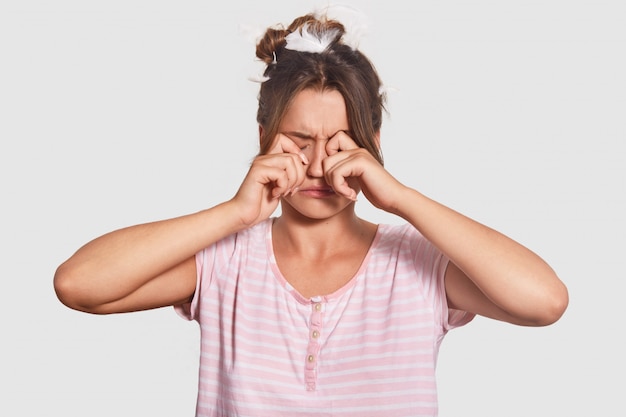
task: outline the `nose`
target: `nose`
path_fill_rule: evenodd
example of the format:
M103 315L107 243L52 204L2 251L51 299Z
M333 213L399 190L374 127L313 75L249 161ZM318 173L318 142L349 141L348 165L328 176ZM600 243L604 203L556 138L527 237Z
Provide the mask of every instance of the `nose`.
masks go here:
M326 149L326 140L317 140L314 144L310 145L306 148L303 151L308 159L309 163L307 167L307 175L314 177L323 177L324 174L322 166L322 162L328 155Z

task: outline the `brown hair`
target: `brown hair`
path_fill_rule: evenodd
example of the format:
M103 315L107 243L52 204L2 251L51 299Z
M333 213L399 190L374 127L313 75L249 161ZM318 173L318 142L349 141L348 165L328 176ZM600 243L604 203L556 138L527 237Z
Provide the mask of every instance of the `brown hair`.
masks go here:
M382 164L384 160L376 139L382 125L382 113L385 108L385 95L380 93L381 82L373 65L366 56L359 51L340 42L345 30L340 22L317 17L311 13L295 19L287 29L280 27L268 28L256 48L256 56L267 64L264 74L268 79L262 83L258 97L257 121L263 128L263 135L260 141L260 155L268 152L276 135L283 117L296 95L304 89L337 90L345 100L351 137L361 147L366 149ZM320 38L324 35L335 32L337 36L322 53L301 52L285 48L286 42L285 37L296 30L301 30L306 25L309 32Z

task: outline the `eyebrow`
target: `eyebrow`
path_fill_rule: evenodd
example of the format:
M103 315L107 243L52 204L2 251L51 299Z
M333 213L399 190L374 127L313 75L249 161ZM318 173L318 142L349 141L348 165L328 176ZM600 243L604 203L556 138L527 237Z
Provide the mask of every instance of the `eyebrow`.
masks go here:
M317 138L309 133L300 131L287 131L282 133L288 136L294 136L301 139L311 139L316 140ZM333 137L338 133L340 132L344 132L349 136L351 136L350 132L351 131L343 129L339 129L341 130L338 130L327 138L325 139L328 140Z
M292 136L303 139L315 139L315 137L308 133L299 131L285 131L287 132L282 132L283 134L288 136Z

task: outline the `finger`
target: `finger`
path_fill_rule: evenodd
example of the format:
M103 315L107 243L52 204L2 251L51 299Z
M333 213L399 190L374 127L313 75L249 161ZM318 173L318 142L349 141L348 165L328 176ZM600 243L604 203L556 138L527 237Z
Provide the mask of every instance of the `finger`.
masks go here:
M326 150L328 155L333 155L341 151L346 150L358 149L360 147L354 141L347 133L347 132L342 130L338 132L327 142L326 146Z
M358 177L359 173L355 171L354 163L350 161L353 158L348 158L333 164L326 164L324 169L326 182L333 188L335 192L351 200L356 201L357 193L355 189L351 187L348 178L354 177ZM329 161L330 156L325 162Z
M281 195L286 195L293 192L304 180L306 175L304 166L300 158L296 155L288 153L266 155L259 157L259 165L277 169L270 172L276 173L271 179L277 188L273 191Z
M284 164L284 168L287 175L287 189L284 195L296 193L297 189L304 181L306 176L305 168L300 157L293 154L282 154L282 159Z
M286 136L282 134L278 134L275 140L275 145L271 148L270 153L274 154L279 153L289 153L297 155L301 159L302 163L307 164L309 163L308 159L299 147L291 139Z
M274 187L271 192L273 198L278 198L282 196L287 195L290 191L288 174L284 170L280 172L275 176Z
M285 169L277 166L264 166L259 168L257 180L260 184L267 188L268 192L270 192L272 198L277 198L285 195L289 193L291 189L289 175Z
M357 193L354 189L350 187L349 183L345 177L341 176L335 176L328 180L327 180L329 184L337 194L339 194L346 198L347 198L353 201L357 201Z

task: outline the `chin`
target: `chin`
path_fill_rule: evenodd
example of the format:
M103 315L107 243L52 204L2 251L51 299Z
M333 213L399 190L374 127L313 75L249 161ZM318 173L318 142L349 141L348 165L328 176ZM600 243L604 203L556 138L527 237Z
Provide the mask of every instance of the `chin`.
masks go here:
M313 199L313 201L304 201L296 195L295 196L285 197L282 201L282 210L283 214L301 216L313 220L324 220L335 216L347 210L353 210L353 205L351 200L345 198L339 197L324 199Z

